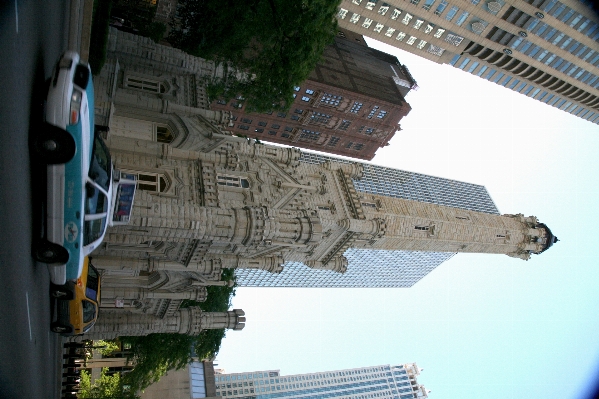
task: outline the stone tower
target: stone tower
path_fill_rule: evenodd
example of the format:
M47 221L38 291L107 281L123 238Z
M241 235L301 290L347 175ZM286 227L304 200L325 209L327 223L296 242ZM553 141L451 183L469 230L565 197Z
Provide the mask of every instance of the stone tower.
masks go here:
M557 240L549 229L532 216L500 215L483 188L478 185L466 200L467 184L446 180L437 188L439 200L431 201L429 196L398 196L388 190L391 186L409 191L422 182L412 176L394 178L392 182L361 181L374 166L322 157L319 162L306 162L313 154L302 153L299 149L277 147L234 136L227 129L230 114L206 109L204 89L199 85L202 73L218 73L212 64L172 53L145 54L142 46L126 46L132 53L111 52L102 73L95 81L98 121L111 130L104 134L115 168L138 178L138 191L129 225L110 227L103 243L93 254L93 262L103 273L102 317L93 331L94 337L107 338L117 334L137 335L155 332L195 333L204 328L241 328L241 313L213 314L179 308L184 299L205 300L207 286L232 284L221 279L223 269L257 270L278 274L287 262L301 263L313 269L344 273L349 265L345 253L351 249L369 250L373 255L390 250L494 253L524 259L544 251ZM112 36L108 49L117 47ZM181 65L194 66L189 74Z

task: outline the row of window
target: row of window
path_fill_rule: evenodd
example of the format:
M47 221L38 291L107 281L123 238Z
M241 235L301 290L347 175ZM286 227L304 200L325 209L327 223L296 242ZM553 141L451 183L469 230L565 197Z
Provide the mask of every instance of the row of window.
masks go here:
M394 28L388 26L384 32L387 37L396 37L394 38L402 43L407 36L406 44L412 45L418 41L416 47L419 49L424 49L428 42L422 39L418 40L418 38L414 36L408 36L404 31L398 31ZM430 44L426 51L437 56L441 56L445 50L445 49ZM378 33L382 33L385 25L377 22L373 30ZM361 25L365 28L369 28L374 21L366 17ZM349 21L353 23L357 23L361 16L355 12ZM347 14L348 10L340 9L338 16L340 19L344 19ZM424 32L428 34L435 29L433 24L427 24ZM435 33L435 37L441 37L446 30L438 28ZM419 20L416 23L419 27L424 21ZM413 17L409 14L407 14L409 17L408 21ZM397 35L394 33L397 31Z
M599 38L599 23L594 22L557 0L551 0L543 5L542 8L538 7L543 4L543 1L537 0L524 0L527 2L554 17L570 27L575 29L585 35L597 41ZM538 13L541 18L545 15Z
M471 60L467 57L463 58L459 55L456 55L450 64L458 68L474 74L485 79L503 86L563 110L577 116L595 123L599 123L599 113L589 110L563 98L530 84L515 77L506 74L506 73L484 65L475 73L474 72L479 65L479 61Z

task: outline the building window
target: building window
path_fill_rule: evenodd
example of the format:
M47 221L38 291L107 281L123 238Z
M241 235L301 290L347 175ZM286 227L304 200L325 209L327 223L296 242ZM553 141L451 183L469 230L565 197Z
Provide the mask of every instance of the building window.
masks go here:
M131 77L127 77L125 84L127 87L149 92L154 93L166 93L166 88L162 82L145 78Z
M311 100L311 98L307 96L302 96L301 100L306 102L310 102Z
M434 30L435 26L435 25L428 23L425 28L424 33L428 34Z
M456 46L456 47L460 45L464 38L460 36L454 34L448 33L446 36L445 41L452 44Z
M445 9L447 7L448 3L446 0L442 0L440 4L439 4L434 12L435 15L441 15Z
M401 32L399 32L396 38L396 40L401 41L405 38L406 34L407 33Z
M420 29L420 28L424 22L423 20L417 19L417 21L415 22L413 27L416 29Z
M300 140L309 141L316 141L318 140L320 136L320 132L311 131L306 129L302 129L302 133L300 135Z
M357 23L360 18L360 14L354 13L350 19L349 22L351 23L355 23L353 24Z
M407 39L406 44L411 45L415 42L417 38L413 36L410 36L408 40Z
M174 136L173 134L168 127L169 126L158 126L156 127L157 137L157 141L163 143L170 143L174 140Z
M378 208L376 203L370 202L361 202L361 205L365 207L376 208L374 209Z
M384 26L384 24L378 23L377 23L374 29L374 32L380 33L382 29Z
M367 135L372 135L372 134L375 130L375 128L363 126L359 129L360 134L361 133L363 133Z
M238 125L238 128L242 130L249 130L249 126L247 125L246 125L240 124L242 125Z
M340 138L338 137L332 136L327 143L328 146L336 146L340 140Z
M466 19L469 15L469 12L464 11L460 16L455 22L456 25L461 26Z
M411 14L408 13L407 12L401 22L406 25L408 24L413 17Z
M256 127L255 132L262 133L263 133L264 129L262 128L257 128Z
M136 176L137 182L137 188L141 190L153 192L167 192L169 185L169 181L165 175L161 173L144 172L134 171L122 169L121 171L132 175Z
M225 175L217 174L217 184L223 186L231 187L248 188L250 187L249 182L247 179L237 176Z
M445 31L445 29L440 28L435 32L434 37L436 38L440 38L443 34Z
M430 10L430 9L435 2L437 0L426 0L422 8L427 11Z
M322 104L330 106L338 106L340 102L343 97L341 96L333 95L328 93L324 93L323 96L320 101Z
M340 19L345 19L346 15L347 17L348 10L341 8L340 9L337 17Z
M349 120L343 120L341 124L339 125L338 130L347 131L351 123L351 121Z
M379 8L378 13L381 15L385 15L389 9L389 6L387 5L383 5Z
M389 27L385 33L385 36L390 37L392 36L395 31L395 29Z
M393 12L391 16L389 17L393 20L397 20L399 16L400 16L402 11L396 8Z
M424 40L420 40L420 41L417 46L418 50L419 49L425 48L423 47L428 43Z
M243 118L242 117L241 122L251 124L252 122L252 120L247 118Z
M310 118L310 123L326 124L330 121L332 116L330 115L324 114L320 112L312 112L312 116Z
M291 132L293 131L293 128L289 126L287 126L283 129L286 131Z
M258 122L259 127L260 126L264 126L263 127L267 126L267 123L263 121L262 121Z
M279 129L280 127L280 125L278 124L271 124L271 128L275 129Z
M269 130L268 133L270 135L276 136L277 134L277 132L272 130Z
M425 231L429 231L430 230L430 226L414 226L415 230Z
M430 44L428 49L426 51L430 53L439 56L441 56L445 50L443 48Z

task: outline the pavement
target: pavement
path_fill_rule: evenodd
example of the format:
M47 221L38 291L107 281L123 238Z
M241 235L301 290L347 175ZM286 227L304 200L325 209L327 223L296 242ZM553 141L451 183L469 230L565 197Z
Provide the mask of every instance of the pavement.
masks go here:
M71 0L70 8L69 23L68 49L76 51L80 54L81 60L87 62L89 57L89 51L91 32L93 9L94 0Z

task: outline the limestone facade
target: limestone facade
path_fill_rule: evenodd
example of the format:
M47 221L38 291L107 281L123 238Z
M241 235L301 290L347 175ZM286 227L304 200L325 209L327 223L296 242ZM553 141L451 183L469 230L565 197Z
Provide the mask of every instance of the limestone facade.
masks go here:
M343 252L350 249L496 253L526 259L552 245L555 239L550 230L533 216L491 214L358 191L354 184L363 174L364 164L329 161L319 164L300 162L300 149L276 147L233 136L227 130L228 117L225 111L209 111L200 99L203 89L183 82L198 81L164 54L164 61L155 54L146 60L138 54L142 50L135 48L136 56L112 52L100 76L96 78L97 116L111 131L104 133L115 168L138 177L138 187L132 216L129 225L109 228L103 243L93 254L93 262L103 274L102 316L89 337L98 338L164 332L195 334L206 328L243 328L243 311L207 314L196 308L179 309L184 299L203 300L206 295L206 286L230 284L221 280L222 269L259 269L274 273L281 272L284 262L301 262L309 267L344 273L348 264ZM208 62L193 61L197 71L213 73ZM148 77L141 83L131 79L132 71ZM158 86L153 86L150 77L159 77Z

